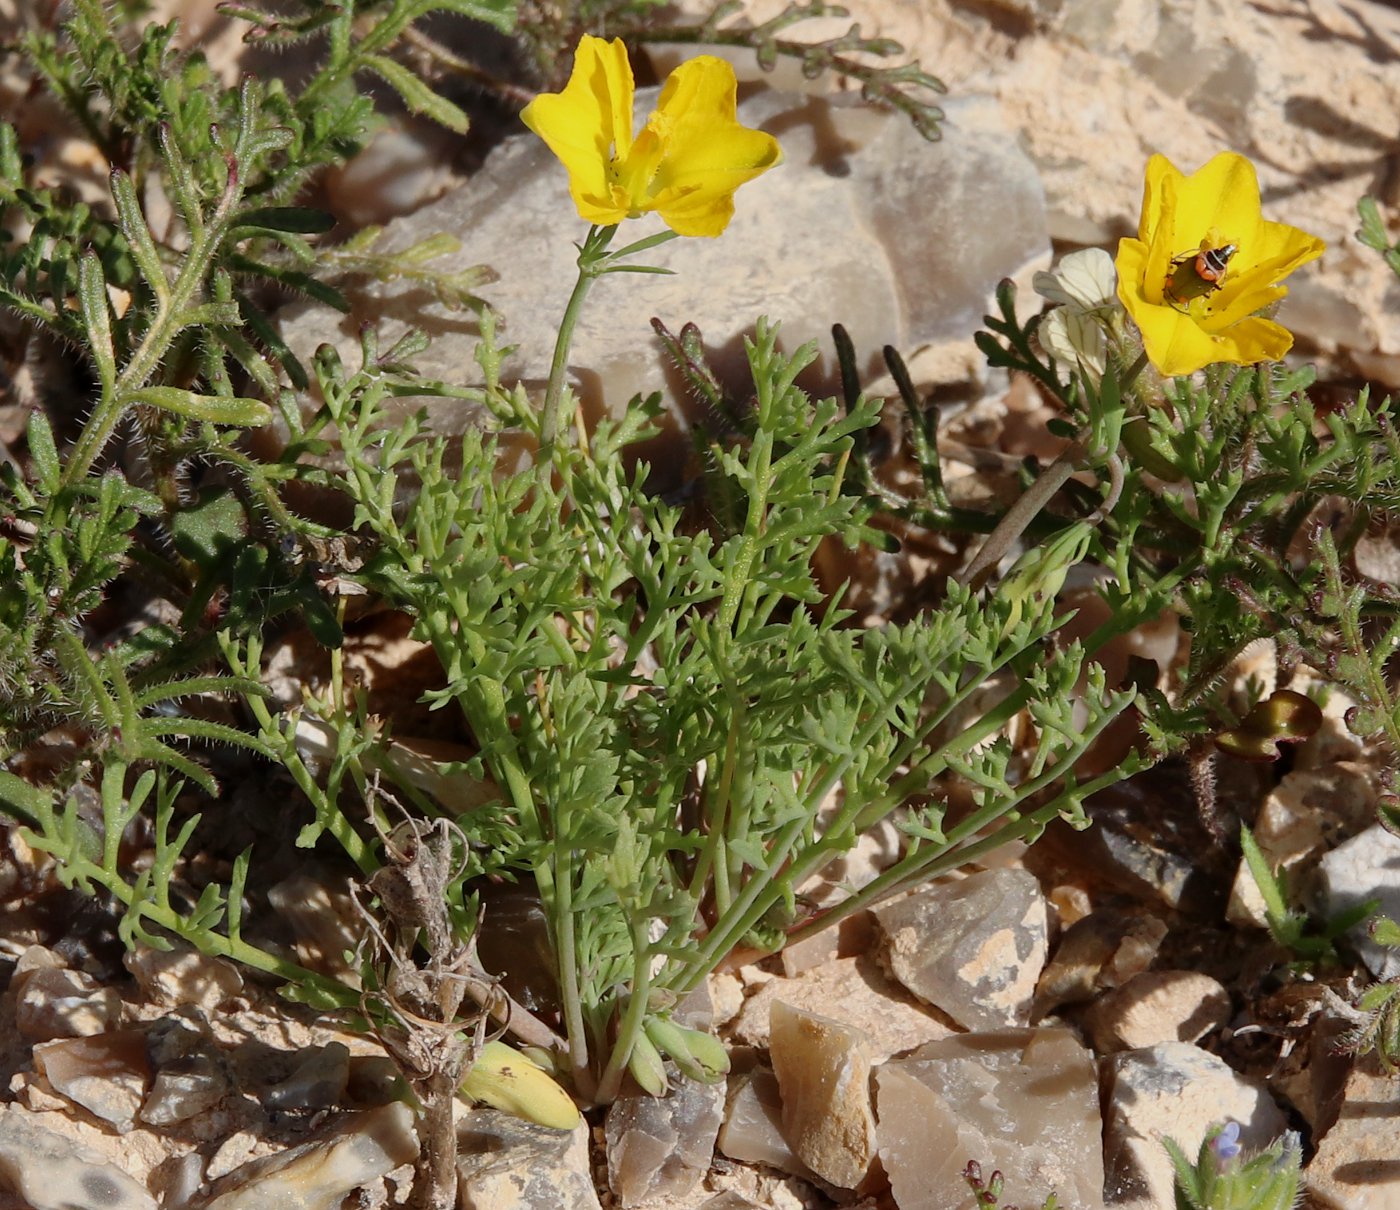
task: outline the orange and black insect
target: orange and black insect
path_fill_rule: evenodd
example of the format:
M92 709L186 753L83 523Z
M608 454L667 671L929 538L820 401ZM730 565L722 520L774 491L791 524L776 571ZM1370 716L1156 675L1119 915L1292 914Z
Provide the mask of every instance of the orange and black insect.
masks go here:
M1221 288L1230 262L1239 250L1238 245L1230 243L1210 248L1204 240L1199 251L1186 253L1172 260L1168 277L1164 287L1164 294L1171 304L1184 311L1194 299L1210 295Z

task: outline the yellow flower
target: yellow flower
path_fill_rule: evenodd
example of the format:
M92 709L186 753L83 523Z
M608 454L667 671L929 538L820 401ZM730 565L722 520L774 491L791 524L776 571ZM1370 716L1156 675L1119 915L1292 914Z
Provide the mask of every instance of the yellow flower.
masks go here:
M1211 363L1249 364L1279 358L1293 345L1290 332L1258 314L1285 296L1288 290L1277 283L1302 264L1319 256L1325 250L1323 241L1289 225L1265 221L1261 215L1258 180L1252 163L1236 153L1224 152L1188 177L1159 154L1148 161L1138 238L1121 240L1117 258L1119 298L1141 331L1149 360L1165 376L1187 375Z
M772 135L742 126L736 119L736 81L730 64L712 56L700 56L679 66L664 84L657 108L638 137L633 139L634 80L623 41L584 36L577 50L570 80L561 93L540 95L522 111L522 121L547 144L569 172L571 194L581 216L594 225L610 226L652 210L678 235L714 237L722 233L733 214L733 194L738 187L781 161L781 150Z

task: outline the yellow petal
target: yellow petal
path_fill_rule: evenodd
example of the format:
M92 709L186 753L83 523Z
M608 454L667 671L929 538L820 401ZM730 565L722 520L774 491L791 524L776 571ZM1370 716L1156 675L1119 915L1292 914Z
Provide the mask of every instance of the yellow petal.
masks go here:
M1163 220L1164 196L1166 183L1169 179L1177 190L1185 177L1163 155L1155 154L1150 157L1145 171L1143 200L1140 217L1138 239L1144 244L1150 244Z
M1146 248L1146 259L1141 284L1143 297L1155 305L1163 304L1163 294L1179 242L1176 220L1179 193L1184 177L1168 164L1171 172L1161 174L1155 184L1154 197L1157 213ZM1158 155L1153 159L1164 159Z
M1207 299L1198 320L1207 330L1218 331L1255 313L1269 308L1287 295L1287 287L1269 283L1267 273L1256 272L1251 278L1232 283L1225 289Z
M1147 244L1139 240L1126 237L1120 240L1119 249L1115 262L1118 277L1117 292L1119 299L1136 322L1141 309L1160 305L1161 293L1160 283L1156 289L1154 298L1148 289L1150 249Z
M584 36L580 43L570 79L562 93L539 95L521 114L526 125L543 139L569 171L571 195L581 215L594 224L609 225L653 209L680 235L720 235L732 216L734 190L781 160L781 151L771 135L743 127L736 118L736 85L732 67L714 56L702 56L680 65L664 85L658 107L640 138L632 140L633 79L623 43Z
M1291 225L1266 221L1260 223L1255 236L1255 256L1243 263L1246 270L1253 261L1268 270L1271 281L1279 281L1301 265L1320 256L1325 250L1325 242Z
M576 52L572 73L562 93L540 95L521 112L522 122L545 142L568 170L571 194L583 219L601 225L617 223L628 213L613 199L607 170L614 154L624 158L632 147L633 76L622 39L606 40L584 35Z
M776 140L765 132L744 127L736 118L736 81L730 64L712 56L700 56L681 65L669 77L648 126L665 143L666 151L653 182L655 208L669 227L683 235L718 236L733 214L733 194L738 187L782 161L782 152Z
M1166 306L1158 306L1135 318L1142 334L1146 352L1153 365L1165 376L1187 375L1209 364L1230 358L1221 356L1222 347L1218 339L1214 339L1187 315Z
M1200 169L1181 181L1175 218L1175 236L1181 245L1174 256L1197 252L1208 237L1215 247L1229 242L1238 246L1242 269L1256 262L1256 254L1251 250L1258 246L1259 228L1262 223L1257 175L1251 161L1233 152L1223 152L1214 157Z
M1220 337L1231 351L1231 356L1216 358L1233 364L1248 365L1264 361L1277 361L1287 353L1293 344L1293 336L1289 331L1271 320L1257 316L1251 316L1234 324Z

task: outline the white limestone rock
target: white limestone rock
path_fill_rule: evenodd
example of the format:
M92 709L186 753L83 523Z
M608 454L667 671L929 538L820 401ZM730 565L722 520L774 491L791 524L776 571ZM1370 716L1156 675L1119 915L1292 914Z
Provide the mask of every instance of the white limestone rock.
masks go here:
M86 1037L57 1039L36 1045L32 1054L36 1069L54 1090L109 1124L119 1133L126 1133L132 1129L145 1096L149 1075L144 1032L135 1030L120 1030Z
M1164 1041L1194 1042L1229 1023L1232 1002L1224 986L1210 976L1194 971L1152 971L1142 973L1098 999L1086 1010L1083 1019L1098 1054L1144 1048Z
M1378 900L1378 913L1400 921L1400 839L1379 825L1374 825L1330 852L1320 862L1317 908L1320 917L1330 918L1368 900ZM1364 922L1349 931L1348 937L1363 961L1377 979L1385 980L1400 975L1400 952L1379 944L1368 935Z
M833 388L838 379L829 334L834 321L847 325L864 369L882 373L881 346L892 342L908 354L917 346L971 337L1001 277L1027 276L1049 259L1040 179L992 104L968 95L949 103L943 140L929 143L903 117L866 106L763 88L741 101L739 120L778 135L786 161L738 192L735 218L720 239L678 239L648 253L644 261L672 270L675 276L612 274L596 282L575 335L568 378L589 409L622 410L634 394L661 390L684 407L685 398L649 322L656 315L674 331L688 321L699 325L720 377L747 391L742 339L762 314L781 323L785 349L816 339L824 352L812 386ZM505 339L519 348L505 365L505 375L538 389L546 378L558 323L576 276L574 244L586 231L568 196L566 173L539 139L524 133L496 148L476 176L438 201L387 226L384 249L402 248L437 232L453 233L464 242L455 265L490 264L500 278L479 291L506 319ZM476 326L470 319L443 309L414 284L371 283L348 293L353 312L343 316L316 304L298 304L283 317L284 335L301 356L328 340L354 365L362 323L378 324L384 348L410 325L426 329L436 343L418 362L425 375L459 382L473 375ZM472 415L434 402L429 408L443 429L460 428ZM626 223L616 242L641 238L661 225L651 217ZM654 106L655 90L639 91L640 114Z
M1009 1196L1026 1206L1056 1191L1061 1205L1096 1210L1103 1205L1103 1173L1097 1073L1092 1055L1065 1029L1040 1028L961 1035L923 1046L908 1057L886 1063L876 1071L879 1152L899 1210L971 1210L976 1203L960 1177L969 1161L976 1160L986 1173L1002 1171Z
M1286 1129L1286 1120L1262 1083L1237 1074L1223 1060L1189 1043L1169 1042L1112 1056L1105 1063L1105 1101L1104 1156L1106 1172L1106 1200L1110 1206L1147 1210L1173 1204L1173 1170L1161 1140L1172 1138L1188 1156L1196 1154L1210 1126L1232 1119L1240 1124L1240 1144L1253 1150L1267 1146Z
M781 1002L860 1029L868 1039L873 1063L954 1032L953 1025L918 1002L914 996L888 976L873 954L835 960L791 978L771 978L749 995L731 1028L735 1042L760 1048L769 1044L770 1020L775 1004Z
M1305 1173L1307 1187L1316 1204L1331 1210L1391 1210L1400 1204L1400 1165L1396 1164L1396 1119L1400 1112L1400 1088L1392 1073L1385 1073L1373 1054L1356 1062L1332 1105L1336 1120L1326 1128Z
M241 995L244 989L242 974L234 964L224 959L203 955L190 948L177 945L167 952L144 946L124 954L124 964L145 993L159 1003L199 1007L206 1015L217 1011L225 1002Z
M761 1164L803 1178L811 1177L811 1171L794 1153L782 1134L782 1097L776 1077L770 1067L756 1066L751 1070L731 1075L724 1122L718 1136L718 1150L726 1157L750 1164Z
M693 1190L711 1167L725 1102L725 1083L705 1084L682 1077L673 1079L668 1095L659 1099L640 1092L623 1095L610 1106L605 1121L609 1185L623 1207L643 1206L654 1199L684 1197Z
M1057 946L1038 983L1031 1018L1034 1023L1063 1006L1091 1001L1106 989L1118 987L1149 968L1167 932L1167 924L1155 916L1102 908L1080 918L1061 935Z
M340 1104L344 1100L348 1081L350 1052L345 1043L333 1041L323 1046L315 1047L304 1054L290 1075L266 1091L262 1099L267 1106L279 1110L328 1108Z
M974 873L965 878L936 883L912 895L875 909L874 913L886 938L885 958L893 975L908 989L973 1031L1027 1025L1036 985L1047 957L1048 909L1036 878L1023 869L999 868Z
M463 1117L458 1126L458 1205L461 1210L601 1210L589 1165L588 1126L581 1121L570 1133L535 1125L493 1109L477 1107Z
M343 1115L308 1141L274 1155L247 1162L224 1177L204 1210L263 1210L274 1206L281 1210L338 1210L347 1195L413 1159L419 1152L412 1111L404 1103L394 1103L367 1112Z
M109 1210L157 1210L157 1202L137 1181L72 1139L47 1129L41 1121L43 1115L36 1115L15 1104L0 1104L0 1187L16 1192L34 1210L71 1210L75 1207Z
M876 1152L875 1122L870 1087L871 1049L862 1031L779 1002L772 1006L770 1052L782 1099L782 1133L795 1155L822 1179L840 1188L854 1189L864 1180Z
M1328 849L1364 830L1375 821L1377 790L1374 773L1362 764L1340 759L1309 768L1292 768L1263 801L1251 831L1272 869L1285 871L1290 887L1296 891L1310 886L1316 878L1316 865ZM1226 918L1233 923L1262 928L1267 926L1263 897L1246 863L1241 861L1232 890Z
M199 1029L180 1017L172 1015L157 1019L146 1028L146 1049L154 1074L138 1116L141 1121L153 1126L166 1127L198 1117L215 1107L231 1089L231 1082L227 1066L201 1020Z
M113 988L103 986L84 972L64 968L59 957L36 945L26 950L17 963L11 986L16 996L15 1013L16 1028L22 1037L33 1042L96 1035L113 1028L121 1019L121 1000Z

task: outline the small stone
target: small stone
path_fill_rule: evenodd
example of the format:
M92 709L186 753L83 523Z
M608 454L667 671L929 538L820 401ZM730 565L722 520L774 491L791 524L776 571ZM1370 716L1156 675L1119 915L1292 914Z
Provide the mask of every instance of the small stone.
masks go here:
M968 1029L985 1030L1027 1024L1034 990L1047 954L1048 912L1037 879L1025 870L1001 868L978 872L961 879L939 883L873 911L886 937L886 957L890 970L900 982L922 1000L943 1010Z
M1193 1043L1228 1023L1231 1013L1230 995L1218 981L1202 973L1187 971L1155 971L1139 974L1121 987L1094 1001L1082 1019L1099 1054L1138 1049L1169 1041Z
M206 1172L207 1179L212 1182L234 1171L247 1160L257 1145L257 1136L250 1131L240 1130L226 1137L210 1159Z
M659 1098L640 1093L621 1096L610 1106L605 1121L609 1185L624 1207L635 1207L655 1198L687 1196L710 1169L725 1102L725 1084L705 1084L683 1077L673 1082L667 1096Z
M1251 831L1256 842L1273 869L1285 871L1291 887L1307 886L1324 851L1358 834L1375 821L1376 790L1373 774L1355 762L1337 761L1313 769L1292 769L1263 801ZM1264 899L1246 863L1240 862L1226 916L1231 923L1260 928L1267 927Z
M1032 1010L1032 1020L1037 1021L1058 1008L1092 1000L1105 989L1119 986L1149 968L1167 931L1167 925L1158 917L1141 915L1129 916L1118 910L1099 910L1078 920L1063 935L1038 984Z
M834 960L838 957L838 933L836 929L824 929L800 941L785 946L781 952L780 959L784 975L790 978Z
M1040 1028L962 1035L926 1045L906 1058L886 1063L876 1072L879 1152L899 1210L944 1210L971 1205L960 1176L969 1161L976 1160L986 1173L1002 1171L1008 1192L1023 1204L1057 1192L1061 1205L1092 1210L1102 1206L1103 1175L1097 1074L1093 1058L1065 1029Z
M141 1121L154 1126L167 1126L192 1119L216 1106L229 1091L231 1084L225 1064L209 1036L175 1015L157 1019L148 1027L146 1040L147 1054L155 1073L148 1093L138 1115Z
M1400 839L1379 825L1375 825L1325 855L1319 866L1318 911L1322 918L1332 918L1368 900L1378 900L1378 913L1400 921ZM1347 934L1362 961L1377 979L1388 980L1400 974L1400 951L1381 945L1370 937L1363 921Z
M698 1206L695 1210L763 1210L762 1206L733 1191L726 1191L706 1200Z
M794 978L770 978L746 1000L731 1029L735 1042L760 1048L768 1045L770 1016L777 1000L861 1029L870 1041L872 1063L954 1032L951 1025L935 1016L883 970L874 954L832 961Z
M12 985L18 992L15 1009L16 1027L21 1036L32 1042L88 1036L107 1032L120 1020L121 1002L115 990L100 986L95 979L85 973L48 965L36 966L26 970L23 961L32 951L28 951L17 966Z
M1105 1105L1104 1151L1106 1174L1106 1200L1110 1206L1161 1207L1173 1205L1173 1169L1161 1140L1172 1138L1188 1156L1195 1156L1210 1126L1232 1119L1240 1124L1240 1144L1248 1149L1264 1148L1286 1130L1286 1121L1262 1082L1238 1075L1223 1060L1189 1043L1169 1042L1112 1056L1105 1063Z
M159 1196L163 1210L183 1210L196 1204L204 1184L204 1159L196 1150L170 1157L153 1172L149 1181L151 1192Z
M337 1210L346 1196L414 1158L419 1150L413 1127L413 1114L407 1105L396 1103L365 1112L343 1115L306 1142L273 1155L250 1161L219 1180L217 1194L206 1204L207 1210Z
M355 952L362 924L344 880L319 869L298 871L268 889L268 900L278 917L289 925L293 933L298 961L312 969L343 981L356 988L360 986L359 973L345 955Z
M124 957L125 965L145 993L161 1004L199 1007L206 1015L217 1011L225 1002L241 995L244 989L243 977L233 964L223 959L205 956L192 949L176 947L168 951L143 947L127 952Z
M1373 1054L1355 1062L1335 1107L1341 1112L1322 1136L1317 1150L1305 1173L1309 1193L1330 1210L1391 1210L1400 1204L1400 1165L1396 1165L1396 1123L1400 1118L1400 1086L1392 1075L1384 1072Z
M875 1122L870 1092L871 1052L868 1038L860 1030L777 1001L772 1006L770 1054L781 1093L783 1134L796 1156L823 1180L844 1189L854 1189L865 1177L876 1152Z
M601 1210L589 1165L588 1124L581 1122L569 1133L539 1126L493 1109L476 1107L458 1124L458 1210Z
M742 1009L744 1001L744 986L736 974L727 971L714 973L706 983L711 995L714 1026L716 1030L734 1020Z
M776 1077L771 1069L759 1066L732 1077L725 1118L717 1139L719 1151L730 1159L752 1164L762 1164L801 1177L808 1177L812 1173L793 1152L782 1133L782 1098Z
M144 1034L138 1031L114 1031L87 1037L58 1039L36 1045L33 1052L35 1066L57 1092L113 1126L120 1133L131 1131L145 1095L148 1072Z
M35 1115L17 1105L0 1105L0 1184L18 1194L35 1210L157 1210L156 1202L137 1181L68 1137L53 1132L38 1124Z
M1052 824L1037 847L1043 857L1057 856L1068 870L1090 873L1099 887L1116 889L1138 902L1163 904L1192 916L1217 916L1225 904L1222 876L1232 855L1211 836L1201 818L1184 768L1167 763L1157 765L1151 778L1121 781L1092 796L1086 808L1094 825L1086 830L1072 829L1060 820Z
M289 1077L267 1090L262 1099L269 1108L280 1110L328 1108L339 1105L345 1097L349 1074L350 1049L342 1042L331 1042L323 1046L313 1048L304 1055Z

